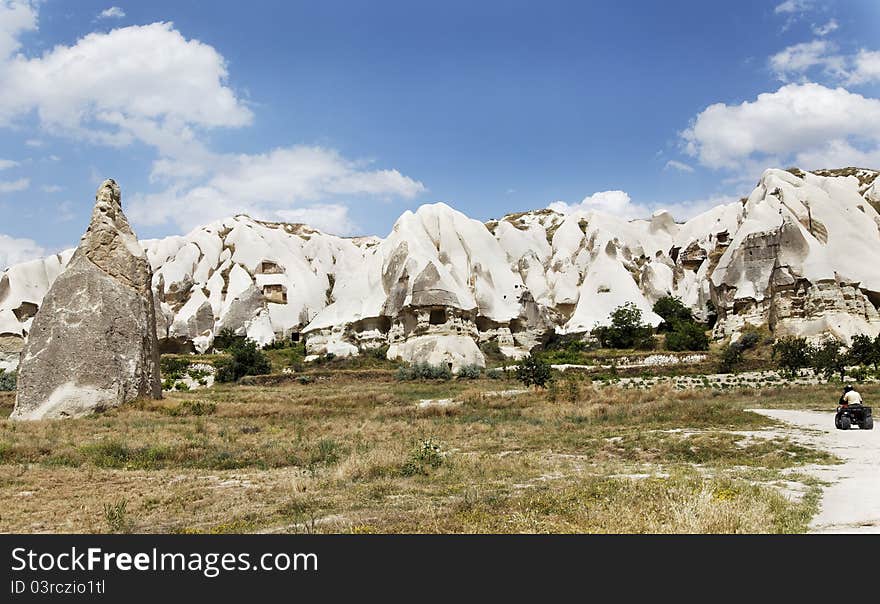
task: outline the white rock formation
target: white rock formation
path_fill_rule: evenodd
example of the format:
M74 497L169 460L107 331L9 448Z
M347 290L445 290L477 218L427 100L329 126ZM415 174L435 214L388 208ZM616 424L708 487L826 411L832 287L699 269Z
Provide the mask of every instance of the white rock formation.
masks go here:
M280 337L306 338L309 353L344 356L387 345L389 358L460 365L484 362L478 345L494 339L506 355L521 356L550 332L581 333L607 322L612 309L632 300L654 326L661 320L650 309L659 296L677 295L702 318L713 304L718 311L717 338L737 334L747 323L768 325L777 333L818 337L829 332L847 341L854 333L876 334L880 329L875 303L880 304L880 218L872 204L880 204L877 171L850 169L811 172L767 170L748 199L717 207L682 224L662 210L647 220L625 221L597 211L562 214L548 209L510 215L484 225L443 204L426 205L399 218L388 237L348 239L327 235L302 225L268 223L241 216L213 223L183 236L142 242L153 269L159 338L165 349L208 351L216 335L225 327L263 344ZM8 268L0 280L0 362L11 366L44 294L71 255L65 254Z

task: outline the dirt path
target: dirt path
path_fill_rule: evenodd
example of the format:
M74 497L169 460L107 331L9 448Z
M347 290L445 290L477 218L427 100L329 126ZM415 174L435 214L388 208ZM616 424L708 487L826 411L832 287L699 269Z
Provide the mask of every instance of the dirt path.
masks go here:
M843 460L843 464L831 466L811 466L807 472L831 484L825 488L820 511L813 519L810 526L811 532L828 533L880 533L880 430L862 431L857 428L845 431L834 429L833 412L823 412L788 410L765 410L755 409L754 412L794 425L799 429L788 436L795 441L831 452Z

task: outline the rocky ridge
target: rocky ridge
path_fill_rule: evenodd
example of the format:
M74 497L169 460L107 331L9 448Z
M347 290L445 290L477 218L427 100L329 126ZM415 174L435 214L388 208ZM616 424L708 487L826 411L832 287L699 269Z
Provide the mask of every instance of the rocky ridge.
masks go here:
M263 344L279 338L305 339L309 353L347 355L387 345L389 358L460 365L484 362L480 344L494 340L508 356L521 356L550 333L582 333L606 322L612 309L632 300L652 325L661 321L650 309L659 296L678 295L700 318L717 311L716 338L736 337L747 324L766 325L777 335L796 334L816 338L831 334L847 342L853 334L880 332L880 213L880 188L877 171L848 168L810 172L767 169L751 194L739 202L718 206L682 224L662 210L646 220L627 221L596 211L562 214L548 209L509 215L483 224L439 202L402 214L387 237L340 238L301 225L261 222L242 215L212 223L183 236L142 242L153 271L158 337L165 350L208 351L217 333L227 328ZM10 366L30 330L33 313L71 256L67 253L11 267L0 278L0 366Z

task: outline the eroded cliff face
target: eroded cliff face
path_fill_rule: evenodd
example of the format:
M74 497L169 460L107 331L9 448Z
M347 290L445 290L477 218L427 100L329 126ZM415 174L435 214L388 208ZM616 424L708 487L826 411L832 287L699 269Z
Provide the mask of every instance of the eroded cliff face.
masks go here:
M402 214L387 238L337 238L300 225L261 222L242 215L207 225L184 236L142 242L153 272L158 338L166 350L208 351L217 333L226 328L264 344L279 338L305 339L310 354L356 355L362 350L387 346L389 358L460 365L483 362L480 345L493 341L511 358L524 354L551 333L582 333L608 321L609 314L622 303L634 301L650 324L661 321L650 309L658 297L678 295L699 317L706 317L713 305L718 314L715 337L735 336L747 324L769 326L775 333L820 337L830 333L846 341L854 334L880 332L875 302L880 303L880 225L877 171L852 169L812 172L767 170L748 199L716 207L684 223L676 223L666 211L645 220L626 221L600 212L562 214L548 209L509 215L484 224L440 203ZM57 256L9 268L0 279L0 363L12 363L46 291L70 259L71 251Z

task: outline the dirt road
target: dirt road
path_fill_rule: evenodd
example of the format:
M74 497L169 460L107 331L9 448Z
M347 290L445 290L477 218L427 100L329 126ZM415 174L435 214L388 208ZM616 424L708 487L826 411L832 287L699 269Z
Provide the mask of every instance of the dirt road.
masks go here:
M826 533L880 533L880 430L862 431L857 428L845 431L835 429L833 412L823 412L788 410L765 410L755 409L754 412L785 422L798 429L787 435L794 441L830 452L844 460L843 464L831 466L815 466L808 468L808 473L831 484L824 489L820 511L812 521L810 527L811 532Z

